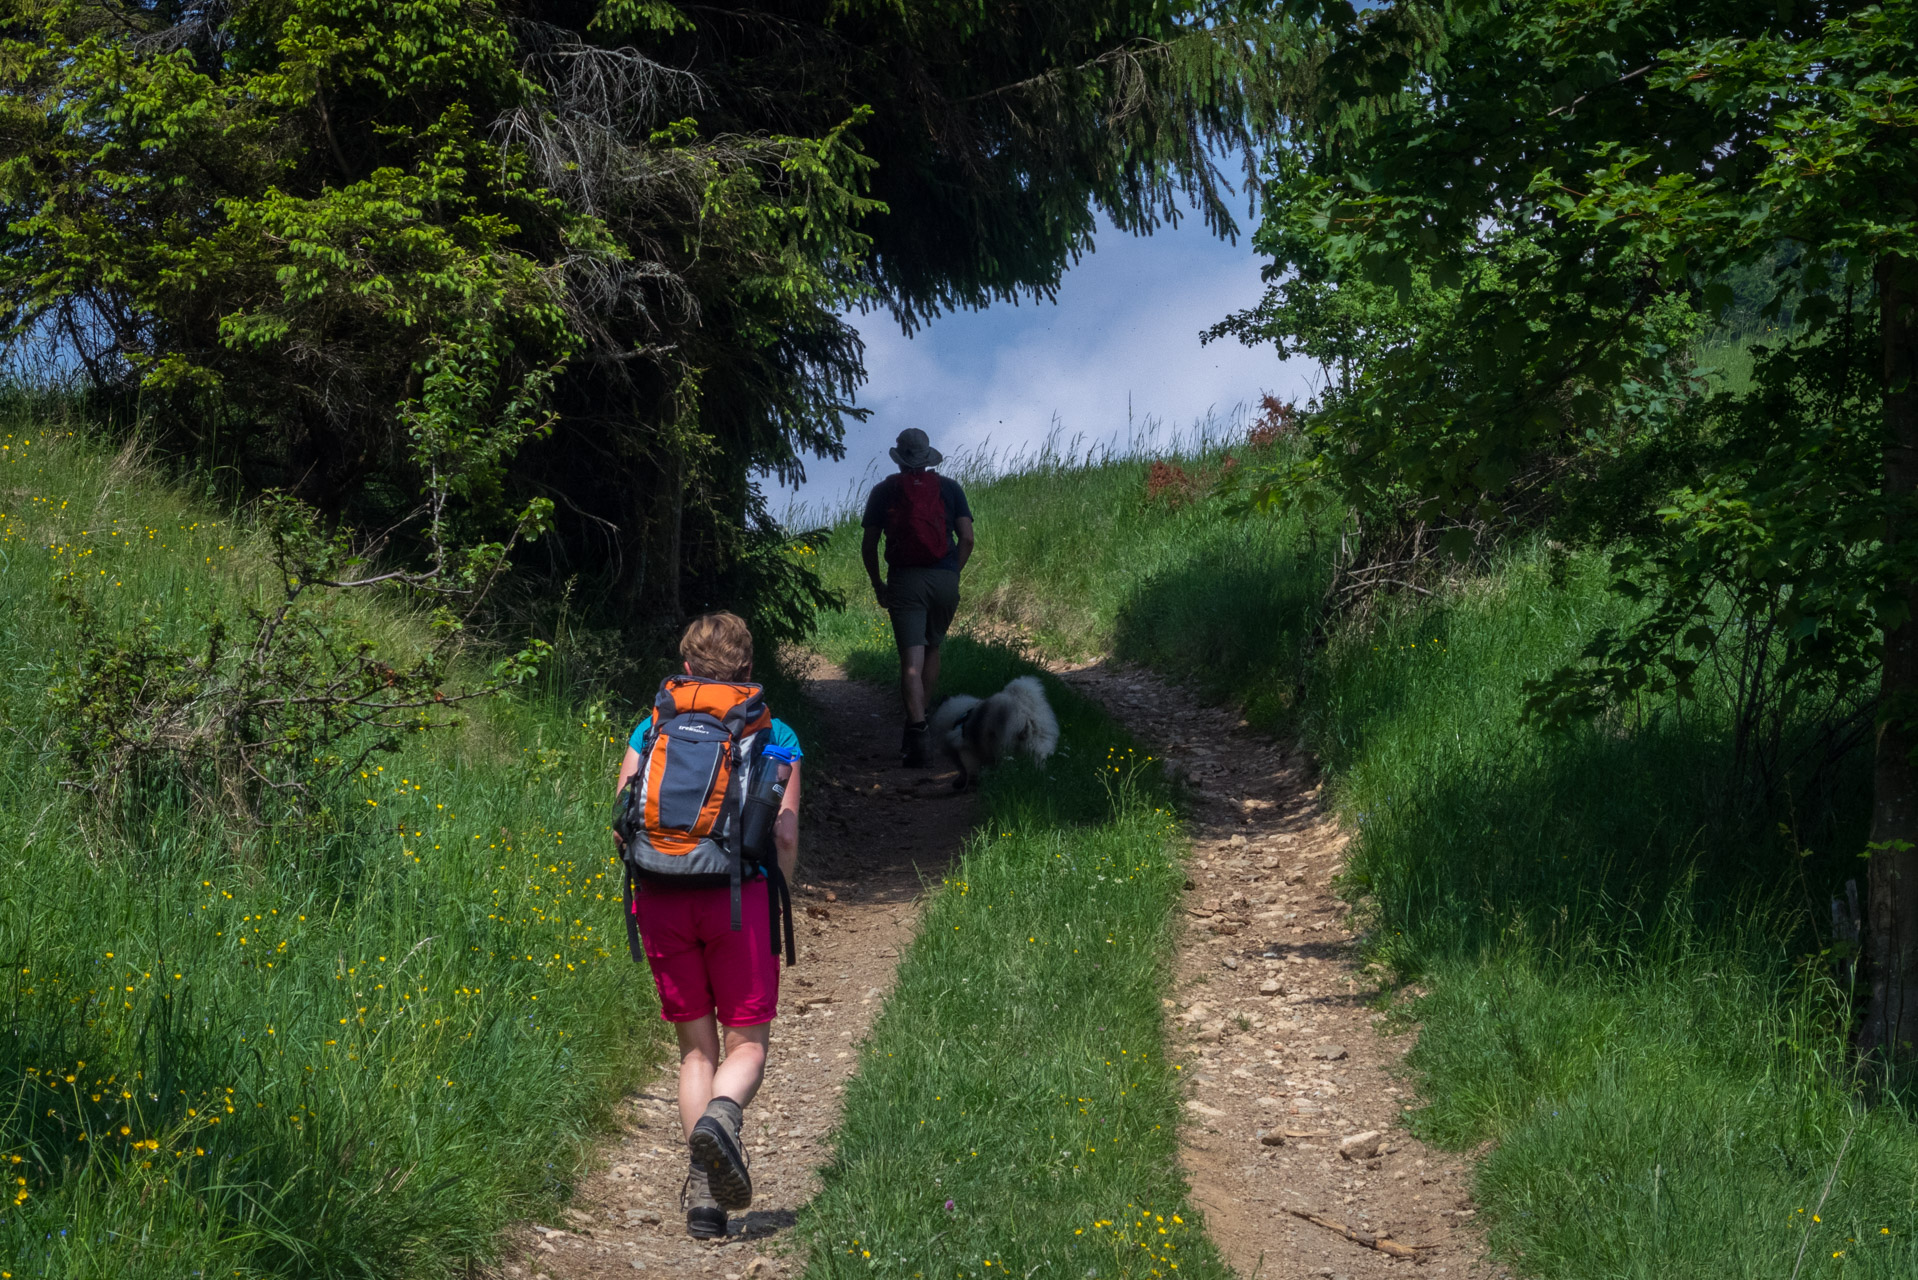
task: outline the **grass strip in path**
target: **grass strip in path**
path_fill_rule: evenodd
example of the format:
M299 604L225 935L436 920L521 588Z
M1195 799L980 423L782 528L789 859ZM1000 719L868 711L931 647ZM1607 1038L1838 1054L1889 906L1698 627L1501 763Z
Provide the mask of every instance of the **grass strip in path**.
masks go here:
M1230 1275L1198 1227L1178 1165L1179 1070L1163 1053L1161 1002L1182 880L1177 823L1149 761L1096 705L1048 677L1048 691L1062 725L1061 750L1043 770L1022 761L999 766L983 784L983 824L927 910L921 933L901 962L897 987L861 1054L823 1190L801 1215L814 1278L885 1275L960 1280L1007 1275L1025 1278L1222 1277ZM984 694L1033 669L1008 651L955 639L947 645L946 690ZM892 656L860 649L849 656L853 671L883 680Z

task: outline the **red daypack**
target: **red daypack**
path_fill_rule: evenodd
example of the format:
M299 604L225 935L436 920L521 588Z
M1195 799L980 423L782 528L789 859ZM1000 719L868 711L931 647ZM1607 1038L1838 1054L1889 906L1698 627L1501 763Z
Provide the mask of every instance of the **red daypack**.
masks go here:
M929 470L899 472L894 478L897 488L885 522L887 564L897 567L931 567L943 560L951 550L948 528L948 514L941 492L940 476Z

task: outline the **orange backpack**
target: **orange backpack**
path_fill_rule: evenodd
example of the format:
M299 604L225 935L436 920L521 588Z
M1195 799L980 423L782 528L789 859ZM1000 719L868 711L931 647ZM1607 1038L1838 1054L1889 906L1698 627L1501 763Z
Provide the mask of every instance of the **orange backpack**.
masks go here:
M741 929L741 885L748 869L769 879L773 952L780 951L782 907L785 921L787 963L793 963L789 893L775 856L760 857L742 847L743 799L752 784L754 771L766 766L760 749L769 738L772 721L761 686L752 683L716 681L681 675L664 680L656 697L651 725L640 748L640 766L616 801L614 825L626 867L626 898L629 939L635 961L643 958L634 911L638 880L658 880L689 888L729 886L732 893L732 928Z

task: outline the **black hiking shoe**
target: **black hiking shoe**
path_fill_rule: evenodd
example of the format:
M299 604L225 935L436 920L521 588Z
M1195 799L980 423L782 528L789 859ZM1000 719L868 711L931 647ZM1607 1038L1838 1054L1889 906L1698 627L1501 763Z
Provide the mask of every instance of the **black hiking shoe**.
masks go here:
M726 1235L728 1219L726 1211L718 1205L710 1191L705 1169L695 1160L681 1190L681 1204L685 1211L688 1235L695 1239L716 1239Z
M903 732L901 752L901 765L905 768L926 768L930 766L930 734L927 724L923 722L917 725L907 725Z
M741 1108L734 1100L723 1096L714 1098L693 1130L689 1142L694 1164L703 1170L714 1200L725 1209L744 1210L751 1205L753 1191L740 1132L743 1120Z

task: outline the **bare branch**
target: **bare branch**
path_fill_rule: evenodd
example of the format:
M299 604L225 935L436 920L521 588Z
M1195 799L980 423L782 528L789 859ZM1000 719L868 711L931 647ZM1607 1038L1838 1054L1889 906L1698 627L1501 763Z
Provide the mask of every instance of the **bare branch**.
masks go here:
M1643 76L1660 64L1655 62L1646 64L1622 75L1615 81L1600 87L1600 89L1617 87ZM1570 102L1547 112L1548 117L1570 112L1599 90L1595 89L1581 94Z

